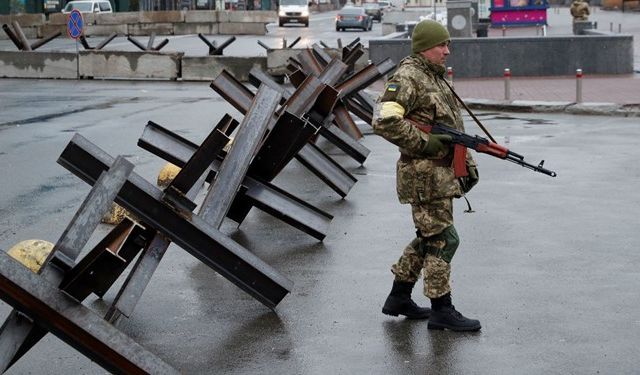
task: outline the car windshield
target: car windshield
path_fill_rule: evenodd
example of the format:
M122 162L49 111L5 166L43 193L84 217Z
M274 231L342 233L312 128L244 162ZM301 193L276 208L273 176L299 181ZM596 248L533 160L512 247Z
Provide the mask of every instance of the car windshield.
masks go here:
M344 8L338 13L345 15L360 15L362 14L364 9L362 8L351 7L349 8Z
M378 4L374 3L366 3L363 5L365 9L377 9L379 7Z
M65 11L70 12L74 9L77 9L82 12L91 12L92 10L92 4L90 3L75 3L71 2L66 5L65 10Z

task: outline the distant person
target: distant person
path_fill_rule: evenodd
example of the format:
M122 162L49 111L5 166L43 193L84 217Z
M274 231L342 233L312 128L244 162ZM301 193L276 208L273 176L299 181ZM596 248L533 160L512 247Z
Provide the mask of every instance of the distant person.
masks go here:
M587 21L590 14L589 5L586 0L574 0L570 7L570 12L573 17L573 22L583 21Z
M445 27L433 20L423 20L416 25L412 35L412 54L401 61L396 71L389 79L378 101L373 124L374 132L399 147L400 157L396 166L397 193L400 203L411 205L413 221L417 236L407 245L398 261L391 268L394 278L392 289L384 304L382 313L394 316L403 315L410 319L429 319L428 329L448 329L456 331L478 331L481 327L479 320L467 318L457 311L452 303L450 277L452 260L459 243L459 238L453 223L453 198L460 198L478 182L478 173L476 164L470 153L466 153L466 177L456 178L452 164L453 149L450 136L423 132L414 125L419 124L427 125L435 121L464 132L463 120L459 105L453 93L446 83L445 61L449 53L450 35ZM411 298L411 292L422 271L424 282L424 294L431 300L431 309L418 306Z

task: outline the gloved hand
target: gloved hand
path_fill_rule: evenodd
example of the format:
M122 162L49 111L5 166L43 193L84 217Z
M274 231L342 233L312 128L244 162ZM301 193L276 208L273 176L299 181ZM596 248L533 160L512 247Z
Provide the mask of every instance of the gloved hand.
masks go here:
M477 166L467 164L467 169L468 175L460 178L460 182L462 189L465 194L469 192L479 181L479 174Z
M432 133L428 135L428 141L424 151L426 157L444 157L449 149L448 143L452 141L452 136L445 134L432 134Z

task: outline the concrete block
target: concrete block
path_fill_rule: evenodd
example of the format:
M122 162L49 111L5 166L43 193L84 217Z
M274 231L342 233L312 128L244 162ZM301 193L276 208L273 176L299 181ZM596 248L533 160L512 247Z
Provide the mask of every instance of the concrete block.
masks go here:
M40 52L0 51L0 77L7 78L41 78L64 79L76 79L77 75L77 58L75 53L51 52Z
M354 65L354 69L356 72L364 68L369 65L370 62L369 57L369 52L368 48L364 50L364 54L357 60L356 61Z
M267 51L266 66L266 71L270 74L276 76L282 76L289 72L286 68L288 59L295 56L299 54L301 50L293 48L294 49L276 49Z
M11 25L12 21L17 21L21 27L38 26L45 24L45 18L44 14L33 14L25 13L23 14L0 15L0 24L6 24Z
M67 21L67 16L66 14L58 13L51 13L47 22L48 25L66 25Z
M142 24L128 24L128 31L129 35L138 36L148 36L154 32L158 35L173 35L174 33L173 23L144 23Z
M139 15L139 23L171 23L184 22L185 20L184 11L154 11L152 12L141 12Z
M390 34L395 33L397 32L396 28L396 24L387 23L383 23L381 28L381 32L383 36L386 36Z
M218 12L210 10L198 10L194 11L185 11L185 23L213 23L218 22Z
M254 66L264 70L266 69L266 57L247 57L223 56L189 57L185 56L182 60L182 80L205 81L210 81L216 78L223 69L228 71L241 81L244 82L248 81L248 73Z
M246 22L250 23L254 22L258 23L260 22L265 23L269 23L276 22L278 18L276 11L234 11L229 13L229 22Z
M501 77L505 68L510 68L513 76L544 76L575 75L576 68L581 68L587 74L631 74L633 70L633 39L632 35L619 34L613 35L550 36L540 37L452 38L451 52L446 65L453 67L457 77L465 78L472 77ZM371 39L369 43L370 58L375 64L388 57L397 62L411 53L411 41L399 39ZM542 60L539 56L546 56Z
M392 11L384 13L382 23L385 24L400 24L404 23L408 21L419 21L421 16L425 16L425 11L414 11L406 10L404 11Z
M44 24L49 25L62 25L67 26L67 21L68 15L60 13L53 13L49 15L49 20ZM85 24L94 24L96 20L96 15L92 14L83 14L82 16Z
M61 25L57 24L59 25L43 25L38 28L38 37L43 37L54 34L54 33L61 32L62 34L61 38L68 38L67 27L65 23L65 25Z
M139 12L118 12L116 13L107 13L99 14L95 15L95 23L101 25L121 25L139 23Z
M130 79L155 79L176 80L179 76L182 53L164 54L157 52L135 52L113 51L80 51L80 77Z
M42 36L39 34L41 26L29 26L27 27L21 26L21 28L27 39L36 39L40 37ZM1 32L0 30L0 38L8 40L9 38L3 29ZM9 24L11 30L14 31L13 25Z
M174 35L185 35L196 34L201 33L205 35L214 35L219 33L219 23L175 23L174 26Z
M126 24L116 25L103 25L97 24L99 25L86 25L84 34L88 37L93 36L107 36L113 34L111 33L116 33L121 36L128 34L128 28Z
M266 23L251 23L229 22L219 23L219 34L228 35L265 35L267 32Z

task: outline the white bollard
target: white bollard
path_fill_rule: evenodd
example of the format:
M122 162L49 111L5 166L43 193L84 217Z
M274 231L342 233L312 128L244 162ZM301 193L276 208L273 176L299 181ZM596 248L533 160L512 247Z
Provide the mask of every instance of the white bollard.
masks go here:
M510 91L510 83L511 73L509 68L505 68L504 71L504 95L505 101L511 101L510 96L511 98Z
M581 103L582 101L582 84L583 74L582 69L577 69L576 72L576 103Z
M447 67L447 77L452 86L453 86L453 68L451 67Z

